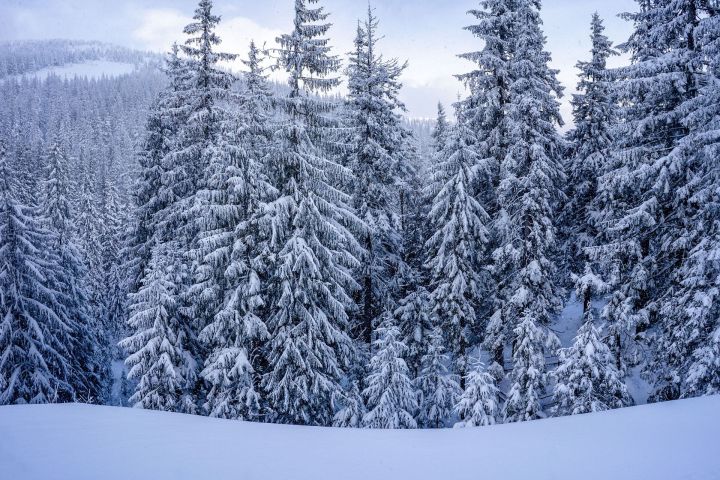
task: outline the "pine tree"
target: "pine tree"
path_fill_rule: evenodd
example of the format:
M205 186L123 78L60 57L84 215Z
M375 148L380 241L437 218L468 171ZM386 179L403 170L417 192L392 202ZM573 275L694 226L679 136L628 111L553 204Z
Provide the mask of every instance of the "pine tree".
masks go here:
M470 340L470 329L476 320L476 309L481 305L483 292L487 289L488 280L482 269L483 259L487 254L489 216L475 198L474 186L478 176L487 173L482 171L475 150L475 141L470 129L460 123L452 129L447 138L445 147L438 157L433 174L433 183L430 188L435 194L429 216L434 231L425 245L430 253L427 266L431 273L431 304L434 317L444 333L456 366L455 372L464 377Z
M430 335L433 329L429 294L424 286L419 285L399 301L399 305L394 313L399 330L400 329L402 342L407 348L404 357L413 377L417 379L422 367L422 358L428 348Z
M195 413L195 401L192 395L195 379L195 360L189 352L188 343L193 337L178 315L177 293L178 281L177 251L172 243L158 243L153 249L142 287L137 293L131 295L131 314L128 323L133 331L132 335L122 340L119 345L129 353L125 362L130 369L127 377L138 381L134 392L129 401L138 408Z
M445 147L446 137L450 127L447 120L445 109L442 103L438 103L437 110L437 116L434 128L432 132L433 146L435 152L438 153L442 151Z
M41 225L37 207L23 205L17 199L18 177L10 173L4 145L0 144L0 404L44 403L75 400L75 392L72 383L76 376L71 358L73 324L69 324L61 302L63 293L56 289L52 281L59 272L58 259L50 252L51 232Z
M183 28L187 38L181 49L185 56L185 78L181 91L187 121L178 129L179 149L171 153L169 158L180 162L187 170L188 188L184 197L173 206L178 210L174 212L186 234L186 244L181 246L190 276L187 289L181 289L182 301L197 333L221 310L226 287L224 272L228 265L229 252L233 242L232 234L243 210L239 198L245 185L232 184L238 175L237 170L243 170L246 156L239 143L228 101L231 88L237 77L220 67L219 63L234 60L237 55L218 52L215 48L222 42L215 32L221 18L213 14L212 0L200 0L193 17L194 21ZM203 350L198 344L196 350Z
M358 24L354 50L350 55L348 69L348 94L344 109L351 132L347 164L353 174L352 205L356 214L363 220L367 228L357 234L365 252L356 276L361 286L358 299L359 308L357 332L366 345L370 345L375 318L388 306L393 307L399 293L398 276L403 269L401 220L399 188L403 166L407 161L406 143L410 134L404 129L399 113L406 109L398 97L401 84L398 79L406 66L395 59L385 60L377 50L378 37L377 33L378 21L369 6L367 18Z
M599 330L594 325L592 313L587 313L585 321L579 330L571 347L560 350L559 364L554 373L556 384L554 388L555 412L560 415L572 415L607 410L631 405L632 401L618 371L615 367L611 352L607 345L602 342Z
M239 96L240 120L236 134L240 147L235 158L236 162L228 164L218 175L217 185L226 189L225 193L216 190L215 215L226 218L224 228L213 231L203 241L209 246L213 256L220 257L210 263L223 271L225 299L219 311L200 334L200 340L206 343L210 352L201 375L211 386L205 407L211 416L239 419L255 419L261 412L261 401L259 387L259 348L268 335L267 327L261 318L264 302L261 290L261 277L266 271L267 239L263 229L267 222L264 212L264 204L276 193L269 184L263 169L270 134L269 113L271 98L261 69L258 49L251 42L243 93Z
M594 12L591 23L592 56L590 61L579 61L575 67L581 72L577 90L581 93L574 94L571 101L575 128L568 134L569 146L569 159L565 168L568 176L566 194L568 201L565 205L561 221L563 239L566 244L564 256L569 262L568 269L578 274L584 263L590 260L587 249L596 245L603 230L601 223L602 213L606 199L598 194L598 180L607 170L611 164L613 139L611 129L617 122L617 108L613 100L611 80L607 68L607 59L617 53L604 33L604 25L598 14Z
M491 425L495 424L499 416L501 403L499 395L500 391L496 385L496 379L485 368L482 362L475 361L468 370L465 389L460 396L455 409L461 420L454 425L456 428L463 427L470 427Z
M545 39L540 29L539 2L532 0L519 0L515 12L517 20L510 71L511 79L507 120L508 144L507 153L501 164L501 178L498 191L500 212L495 223L499 238L499 246L494 253L494 272L503 279L499 286L500 304L488 327L490 331L512 332L514 338L512 345L513 365L510 389L503 413L506 421L519 421L537 418L541 415L540 398L544 389L546 351L552 354L559 341L547 327L561 302L559 290L555 283L556 215L557 205L563 198L562 187L565 179L560 163L564 144L554 127L561 122L556 97L563 91L556 79L556 72L547 66L551 56L543 50Z
M370 363L370 373L367 380L367 388L362 392L366 399L368 411L363 418L363 426L373 428L397 429L402 428L416 428L417 424L414 415L418 407L417 400L417 392L409 376L409 372L403 356L406 347L401 342L399 329L395 326L390 314L386 313L377 333L378 337L374 344L374 354Z
M172 198L169 182L163 183L164 166L162 161L172 150L184 114L179 114L179 96L182 86L182 60L179 56L179 47L173 43L172 51L164 58L164 72L169 80L168 84L155 101L150 111L146 122L143 143L138 159L140 170L139 176L134 187L135 221L131 250L134 261L132 272L135 278L131 290L138 291L155 242L164 238L158 226L158 212L162 212Z
M437 327L431 332L429 346L422 358L422 369L416 381L417 389L420 397L417 419L419 425L428 428L439 428L445 425L452 413L461 392L457 376L449 373L447 367L449 357L445 354L444 339L441 330Z
M67 158L60 141L57 137L51 143L47 157L47 176L43 183L42 213L50 234L49 247L58 260L58 271L53 280L57 289L62 292L57 301L63 305L68 325L72 327L72 346L70 350L70 358L72 365L72 385L79 399L102 402L107 399L110 375L109 343L105 329L93 316L88 304L87 281L86 271L76 244L71 226L72 214L68 196L69 182L67 175Z
M352 346L348 332L348 313L353 307L351 293L357 286L349 271L359 266L356 256L362 249L345 225L360 222L350 211L349 196L337 187L349 184L349 172L334 161L327 151L333 144L328 114L333 108L332 102L314 95L326 93L338 85L339 79L331 75L339 68L339 60L331 55L326 34L331 24L324 23L328 16L315 0L298 0L295 6L295 30L279 38L280 63L289 75L289 94L278 102L285 118L273 137L271 183L279 192L277 198L268 203L267 210L272 213L271 244L274 263L268 288L270 310L267 322L271 340L268 346L268 367L261 383L277 421L304 424L329 425L333 417L332 399L342 393L341 380L347 368Z
M683 397L720 393L720 324L718 310L719 235L717 190L720 183L717 161L720 142L718 135L720 122L719 92L720 78L720 10L706 2L696 2L686 7L699 7L696 20L687 29L687 48L698 55L702 65L696 73L697 93L679 107L683 127L687 134L668 155L672 168L681 168L685 184L675 194L672 211L684 202L684 213L689 216L668 226L663 242L670 242L686 253L677 259L677 269L673 270L673 282L660 300L658 312L661 329L657 339L653 339L654 357L648 373L664 372L656 383L655 399L672 398L678 393ZM685 20L692 20L690 8Z

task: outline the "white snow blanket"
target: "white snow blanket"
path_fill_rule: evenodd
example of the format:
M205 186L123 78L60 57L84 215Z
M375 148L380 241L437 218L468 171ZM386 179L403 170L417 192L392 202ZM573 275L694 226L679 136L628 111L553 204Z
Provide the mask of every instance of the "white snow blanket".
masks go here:
M486 480L637 480L720 479L720 396L633 407L609 412L488 427L462 429L391 431L318 428L249 423L134 409L77 404L0 407L0 480L110 480L114 479L191 480L391 480Z

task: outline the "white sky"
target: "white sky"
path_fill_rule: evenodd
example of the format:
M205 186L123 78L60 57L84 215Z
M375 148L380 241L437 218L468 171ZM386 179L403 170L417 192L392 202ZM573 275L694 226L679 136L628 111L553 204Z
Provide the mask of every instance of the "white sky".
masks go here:
M409 66L403 77L404 87L402 96L412 117L434 117L437 102L452 103L463 88L452 75L472 69L471 64L456 57L457 54L481 48L481 42L462 28L474 20L464 12L479 5L476 0L372 0L373 6L380 21L380 31L385 37L379 46L386 56L408 60ZM189 20L197 2L192 0L0 0L0 40L58 38L97 40L148 50L163 51L175 40L183 41L182 28ZM632 27L616 16L619 12L635 10L634 0L544 0L542 14L548 49L553 55L553 67L560 69L560 80L567 89L563 102L563 118L570 120L568 101L577 80L574 66L576 62L589 56L589 25L592 12L597 10L606 22L608 36L616 43L626 41ZM251 38L271 46L276 36L292 28L293 0L215 0L216 12L222 16L220 32L223 50L243 54ZM357 18L364 16L367 8L366 0L325 0L321 2L331 14L333 25L330 34L336 53L343 54L351 49Z

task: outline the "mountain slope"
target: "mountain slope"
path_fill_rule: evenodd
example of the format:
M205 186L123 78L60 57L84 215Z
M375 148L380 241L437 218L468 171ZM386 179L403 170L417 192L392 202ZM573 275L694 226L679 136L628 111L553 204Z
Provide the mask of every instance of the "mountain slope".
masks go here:
M546 480L555 479L720 479L720 457L717 453L717 435L720 430L720 396L641 406L601 413L473 429L390 431L317 428L236 422L178 414L78 404L0 407L0 477L19 480L81 479L192 479L292 480L467 479Z

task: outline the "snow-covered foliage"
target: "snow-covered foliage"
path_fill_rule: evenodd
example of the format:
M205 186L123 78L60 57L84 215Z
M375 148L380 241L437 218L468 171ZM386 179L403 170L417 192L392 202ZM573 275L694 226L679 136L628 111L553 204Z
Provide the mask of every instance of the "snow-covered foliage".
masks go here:
M427 268L431 271L430 298L434 325L439 325L449 345L456 367L455 372L462 377L465 373L471 329L476 319L476 309L481 305L483 292L487 291L488 281L483 271L482 260L486 254L488 241L488 215L476 198L474 188L481 174L475 149L475 139L468 127L460 123L452 128L444 140L445 146L439 153L433 168L433 177L429 189L434 195L429 215L432 231L426 245L428 253Z
M460 419L454 426L458 428L492 425L498 421L501 406L500 391L497 386L495 377L489 372L481 362L476 361L469 367L465 383L465 388L458 400L455 409Z
M272 270L268 286L269 304L267 323L270 333L267 355L267 369L261 383L277 422L329 425L333 417L332 400L342 392L341 380L348 366L352 345L348 331L348 313L355 306L350 294L358 287L350 272L357 267L361 248L348 227L364 228L350 208L350 196L340 189L350 181L350 171L336 162L333 156L333 120L327 115L336 107L329 99L315 96L327 92L339 85L340 79L334 75L340 65L339 59L331 54L326 34L330 27L324 8L315 6L316 0L301 0L295 3L295 27L293 31L278 38L280 63L289 76L289 93L278 101L283 118L275 130L270 158L270 182L279 192L265 207L270 213Z
M422 359L422 368L416 382L419 398L419 410L417 419L420 426L432 428L438 428L443 426L451 416L460 394L459 380L457 376L449 373L448 368L449 359L444 347L445 341L440 328L436 327L429 335L429 344L426 352Z
M400 339L400 331L394 323L391 313L387 312L383 315L383 320L377 331L377 339L373 345L375 352L371 359L367 385L363 393L365 397L368 410L362 420L362 425L371 428L399 429L404 428L417 428L415 414L418 407L418 393L409 375L409 370L403 356L406 348ZM428 415L423 417L430 422L438 421L434 412L427 411Z

